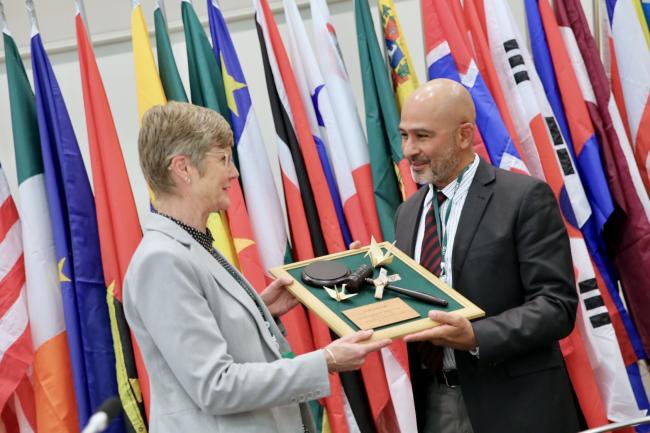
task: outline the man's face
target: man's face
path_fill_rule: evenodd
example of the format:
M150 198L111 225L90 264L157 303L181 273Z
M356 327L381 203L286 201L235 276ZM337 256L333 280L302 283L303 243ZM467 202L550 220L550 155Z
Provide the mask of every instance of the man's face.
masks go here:
M451 182L461 158L460 150L457 144L457 126L445 120L443 115L426 109L416 102L404 105L400 126L400 130L402 138L402 148L405 158L409 161L412 174L415 181L421 184L433 184L440 188Z

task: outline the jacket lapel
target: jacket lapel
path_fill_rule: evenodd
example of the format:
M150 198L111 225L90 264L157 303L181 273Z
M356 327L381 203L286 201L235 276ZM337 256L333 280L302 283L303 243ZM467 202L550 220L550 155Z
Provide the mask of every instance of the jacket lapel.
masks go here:
M266 313L264 318L261 316L256 304L246 291L228 271L217 263L215 258L197 242L181 227L174 222L163 216L156 214L152 214L150 222L145 229L159 231L168 235L186 247L190 256L196 259L199 263L194 263L201 269L208 270L222 288L232 295L235 299L245 307L257 325L260 334L267 345L272 352L281 357L279 350L272 339L265 322L275 320ZM264 302L258 297L258 301L261 305Z
M465 201L460 218L454 242L452 262L453 270L453 275L457 276L461 273L468 250L484 213L486 207L493 193L493 183L495 179L495 169L490 165L481 159Z

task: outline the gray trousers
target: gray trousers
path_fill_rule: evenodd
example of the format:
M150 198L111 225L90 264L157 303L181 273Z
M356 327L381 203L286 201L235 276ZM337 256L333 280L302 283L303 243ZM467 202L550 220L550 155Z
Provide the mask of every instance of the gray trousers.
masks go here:
M425 423L424 430L419 433L473 433L461 391L459 386L451 388L444 384L439 384L435 381L431 381L428 387L426 396Z

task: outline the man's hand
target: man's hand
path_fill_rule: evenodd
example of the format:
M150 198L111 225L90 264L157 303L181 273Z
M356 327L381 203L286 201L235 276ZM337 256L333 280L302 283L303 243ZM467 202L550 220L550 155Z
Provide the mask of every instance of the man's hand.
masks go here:
M293 281L293 279L289 277L282 277L275 280L264 289L260 295L263 301L271 313L275 317L279 317L291 310L291 309L297 305L298 301L291 293L286 290L286 286L290 285Z
M433 344L454 349L463 350L471 350L477 347L477 343L471 323L464 317L457 314L438 311L430 311L428 315L431 320L440 323L439 326L406 336L403 340L407 342L425 341L429 341Z
M328 370L330 372L350 371L359 369L363 364L367 355L391 344L391 339L386 339L370 342L365 342L373 336L373 330L363 330L338 339L326 346L325 352Z

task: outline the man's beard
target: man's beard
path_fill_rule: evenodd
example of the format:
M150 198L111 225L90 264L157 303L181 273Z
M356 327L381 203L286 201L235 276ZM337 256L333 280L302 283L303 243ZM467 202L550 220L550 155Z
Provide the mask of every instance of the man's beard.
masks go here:
M449 154L435 160L431 159L428 160L429 164L429 168L426 172L416 173L412 170L411 171L412 175L416 183L423 184L433 184L442 187L447 185L440 185L441 182L447 182L453 171L458 165L460 160L460 156L452 150Z

